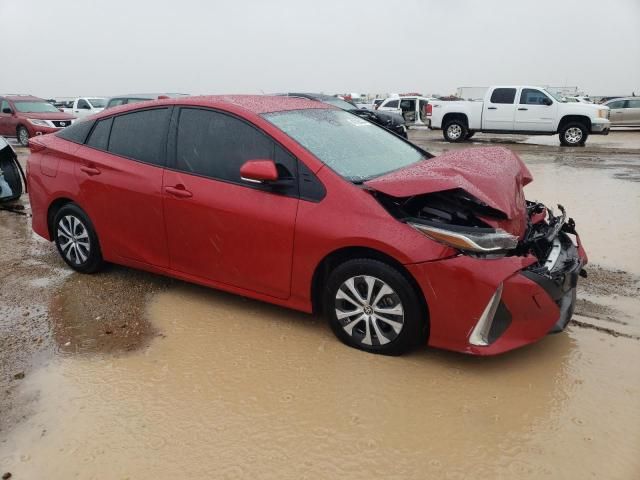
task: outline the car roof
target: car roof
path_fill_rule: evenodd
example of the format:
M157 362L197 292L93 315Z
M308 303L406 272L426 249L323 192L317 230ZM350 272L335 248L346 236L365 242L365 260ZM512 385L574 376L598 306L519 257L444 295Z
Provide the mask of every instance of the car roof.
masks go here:
M148 100L156 99L160 96L164 96L172 98L182 97L185 96L189 96L188 94L178 93L139 93L135 94L126 94L109 97L109 99L122 99L126 98L139 99L150 99Z
M12 101L45 101L44 99L30 95L0 95L3 98Z
M211 95L209 96L188 96L176 98L153 100L147 102L124 105L105 110L103 116L109 116L115 113L144 108L151 106L173 105L177 104L190 106L219 107L229 106L234 107L257 114L285 111L311 109L339 109L330 105L306 98L264 95Z

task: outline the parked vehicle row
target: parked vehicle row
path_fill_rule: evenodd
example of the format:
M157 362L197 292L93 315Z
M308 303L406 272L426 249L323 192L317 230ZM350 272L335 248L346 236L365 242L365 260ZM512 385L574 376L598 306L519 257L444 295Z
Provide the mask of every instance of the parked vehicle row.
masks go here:
M221 96L166 99L108 109L55 134L32 138L27 170L34 232L55 243L64 261L78 272L93 273L106 261L155 272L307 312L324 312L336 336L346 344L372 353L399 354L420 343L478 355L492 355L523 346L566 327L576 302L576 282L587 260L572 220L538 203L525 201L523 189L533 178L516 154L500 147L461 150L436 157L383 128L326 103L307 99L276 96Z
M459 142L467 139L477 132L504 133L518 133L530 135L548 135L559 134L561 144L567 146L575 146L584 144L590 134L608 135L610 129L609 108L601 105L563 102L561 98L541 88L532 86L497 86L488 88L483 101L431 101L428 107L429 129L442 129L444 137L448 142Z

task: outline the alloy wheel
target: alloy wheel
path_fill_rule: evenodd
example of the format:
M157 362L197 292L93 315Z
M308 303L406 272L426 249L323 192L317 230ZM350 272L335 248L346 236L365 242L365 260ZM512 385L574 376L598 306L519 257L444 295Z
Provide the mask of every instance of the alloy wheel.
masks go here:
M451 124L447 129L447 134L449 138L453 140L457 140L462 134L462 128L460 125L456 124Z
M86 227L80 219L72 215L65 215L59 221L57 227L57 241L61 251L68 261L76 265L81 265L89 259L91 245L89 235Z
M21 145L26 146L28 145L29 139L29 135L28 131L24 128L20 128L18 132L18 140Z
M578 127L571 127L566 130L564 135L567 142L571 144L576 144L580 142L582 140L583 136L582 130Z
M404 326L404 309L399 296L388 284L378 278L367 275L360 275L348 278L338 289L335 298L335 310L336 316L343 330L355 340L360 343L369 346L388 344L397 338Z

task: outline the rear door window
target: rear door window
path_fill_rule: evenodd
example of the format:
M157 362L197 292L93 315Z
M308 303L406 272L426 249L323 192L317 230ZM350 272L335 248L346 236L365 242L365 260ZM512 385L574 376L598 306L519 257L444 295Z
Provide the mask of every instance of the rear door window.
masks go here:
M210 110L191 108L182 108L179 117L176 144L176 168L182 171L212 178L247 185L240 177L240 168L247 160L270 159L276 163L280 179L295 179L297 172L297 159L290 154L272 139L257 128L242 120L227 114Z
M491 103L498 104L513 104L515 99L516 92L516 88L496 88L492 93L490 100Z
M636 100L627 100L627 104L626 104L625 108L640 108L640 99Z
M99 121L89 136L86 145L100 150L107 150L108 146L109 136L111 128L113 118L108 118Z
M165 162L166 141L170 112L169 108L159 108L122 114L114 117L108 147L109 152L146 163L163 166Z

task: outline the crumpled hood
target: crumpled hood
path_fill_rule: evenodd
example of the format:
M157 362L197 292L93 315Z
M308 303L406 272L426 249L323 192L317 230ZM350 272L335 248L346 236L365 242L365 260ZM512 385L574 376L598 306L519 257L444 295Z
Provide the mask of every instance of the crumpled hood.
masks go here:
M526 206L523 187L532 181L532 176L526 166L516 154L503 147L487 147L485 148L472 148L448 152L365 182L367 187L393 197L401 198L455 189L462 189L481 202L506 214L507 220L485 220L492 225L502 228L519 237L523 235L526 228Z

